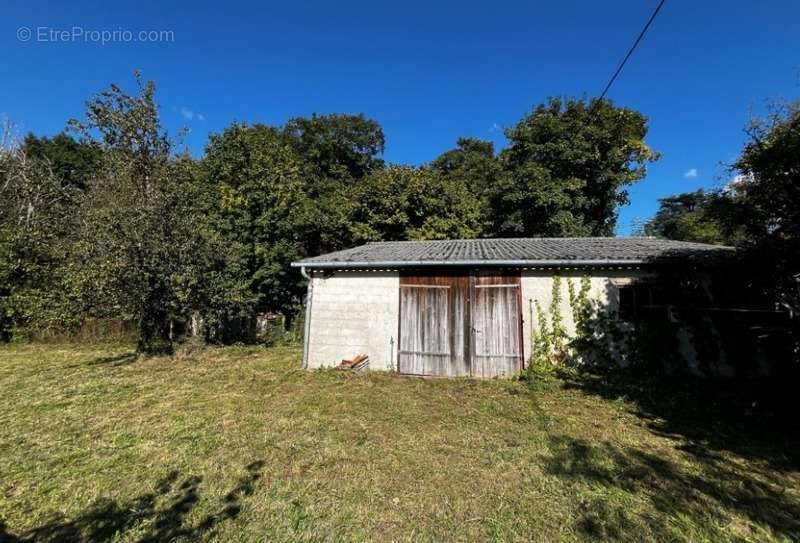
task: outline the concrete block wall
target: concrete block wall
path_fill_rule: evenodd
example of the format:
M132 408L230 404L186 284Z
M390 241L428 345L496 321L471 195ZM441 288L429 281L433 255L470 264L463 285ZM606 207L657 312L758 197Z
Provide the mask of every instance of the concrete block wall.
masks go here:
M552 299L553 278L557 273L561 278L561 315L568 334L575 334L575 325L569 301L567 280L571 280L577 292L581 286L581 280L587 273L581 270L559 271L526 271L521 274L523 333L524 354L526 362L531 357L532 332L538 324L534 301L538 301L547 316ZM618 302L617 285L626 284L648 275L644 270L596 270L589 272L590 284L589 297L598 300L610 310L616 310Z
M330 275L317 272L312 277L313 290L308 345L308 368L330 367L337 365L344 359L350 359L358 353L364 353L370 357L370 370L393 370L398 346L399 286L399 273L390 271L360 272L337 271Z
M370 356L370 370L395 370L398 345L399 286L399 273L395 271L337 271L332 274L314 273L312 278L313 292L309 329L308 368L332 367L360 352ZM569 278L579 290L584 271L526 271L521 272L521 287L524 355L527 362L531 355L532 332L537 320L533 301L537 300L547 313L551 302L553 277L557 273L561 278L562 299L561 312L568 333L574 333L575 327L569 302L567 282ZM642 270L597 270L589 273L591 284L590 296L605 305L611 310L615 310L618 302L617 285L626 284L648 275Z

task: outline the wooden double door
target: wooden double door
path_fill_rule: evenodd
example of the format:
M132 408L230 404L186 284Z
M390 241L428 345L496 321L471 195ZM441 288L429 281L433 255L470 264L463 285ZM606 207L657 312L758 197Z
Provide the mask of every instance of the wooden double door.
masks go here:
M523 362L520 279L519 272L444 271L428 274L401 273L398 365L400 373L416 375L495 377L511 375L521 370Z

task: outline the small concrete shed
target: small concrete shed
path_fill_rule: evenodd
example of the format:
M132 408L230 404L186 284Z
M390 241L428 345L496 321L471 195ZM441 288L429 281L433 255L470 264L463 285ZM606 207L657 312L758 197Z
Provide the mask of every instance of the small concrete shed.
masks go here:
M304 368L332 367L360 352L369 356L369 368L412 375L467 376L484 377L509 376L523 369L530 355L535 300L544 308L550 305L554 275L579 281L582 276L590 277L591 296L615 311L622 295L627 303L636 303L634 291L627 295L623 290L652 275L659 259L669 256L671 261L724 250L718 246L639 237L633 238L542 238L377 242L294 262L308 280L304 358ZM568 308L564 313L568 330L573 327ZM563 300L567 300L566 281L562 281Z

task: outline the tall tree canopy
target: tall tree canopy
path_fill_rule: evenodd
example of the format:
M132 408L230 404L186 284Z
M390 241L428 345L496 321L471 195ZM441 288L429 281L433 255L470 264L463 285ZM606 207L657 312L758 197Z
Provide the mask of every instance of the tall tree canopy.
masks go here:
M800 239L800 102L773 108L767 119L755 119L747 129L749 139L740 156L731 167L731 173L736 175L725 188L708 192L703 190L671 196L660 200L660 208L656 214L645 226L645 233L672 239L726 243L743 247L770 242L792 242Z
M202 217L195 208L194 164L188 157L173 156L174 142L163 129L158 117L154 83L142 81L137 74L138 93L131 96L115 85L88 100L85 121L73 121L73 126L103 150L101 168L88 185L81 215L82 230L74 246L73 277L81 292L86 305L96 313L127 315L137 321L139 330L138 351L146 353L171 352L170 322L173 317L184 315L195 305L193 298L200 292L202 271L196 267L204 251Z
M362 115L335 114L293 118L282 126L233 124L211 137L200 160L175 153L177 141L167 135L159 120L154 85L137 78L138 91L131 96L115 85L88 101L85 121L72 123L83 139L61 133L49 139L29 135L16 154L3 154L4 178L3 190L13 196L0 203L4 208L0 294L7 323L34 322L42 307L56 307L39 295L46 292L68 292L60 299L75 300L74 320L86 315L131 318L139 323L139 349L148 353L171 350L171 324L199 312L221 341L242 339L224 332L226 324L245 321L262 312L280 312L290 318L300 309L305 284L289 263L299 258L349 247L365 241L547 235L604 235L613 231L617 207L627 201L625 187L645 175L645 163L656 156L643 142L647 122L641 114L598 100L549 100L506 132L510 145L497 156L492 143L474 138L459 138L455 146L424 166L387 165L382 158L386 139L379 123ZM12 217L20 216L28 188L58 197L43 199L64 204L34 204L37 225L55 221L36 242ZM38 292L24 285L45 284Z
M735 200L744 207L743 213L733 217L743 222L751 238L758 240L764 239L800 241L800 101L790 104L773 106L768 118L753 121L747 130L750 140L734 165L740 174L735 183Z
M407 166L391 166L374 172L366 178L355 195L356 199L351 221L354 239L358 242L422 239L470 238L479 235L482 211L478 199L459 183L437 174L429 168L415 168Z
M54 172L51 163L46 157L29 153L25 146L10 141L7 146L0 148L0 339L7 340L27 327L40 328L67 326L73 322L64 280L64 264L70 249L69 242L77 223L75 213L78 195L74 187L64 184Z
M742 244L754 265L765 291L794 316L796 349L796 359L800 362L800 101L790 104L774 105L766 119L755 120L748 128L749 141L734 166L739 175L728 194L734 212L727 214L728 228L741 227L746 234L746 242Z
M311 202L304 190L304 174L303 163L294 150L282 137L278 130L264 125L233 124L220 134L213 134L207 147L204 167L208 183L217 191L215 214L217 219L216 227L223 239L234 248L233 260L229 264L229 272L247 282L253 298L252 311L295 311L302 289L300 276L288 266L291 261L305 254L304 238L310 222Z
M482 195L488 191L496 181L499 174L499 164L496 159L493 143L475 138L458 138L457 147L443 153L430 164L431 168L438 173L451 179L464 183L466 189L473 191L477 195Z
M385 167L381 158L385 144L385 137L379 123L362 115L333 114L325 115L314 114L309 118L293 118L277 131L293 150L303 169L303 190L312 202L313 210L305 227L304 238L305 251L309 254L318 254L348 247L354 243L353 230L350 223L354 205L353 192L358 190L366 175Z
M382 129L376 121L367 118L363 115L320 115L314 114L309 118L291 118L282 129L281 133L297 154L314 167L313 172L319 178L360 179L369 172L382 166L383 162L380 156L384 152L385 140Z
M707 191L701 189L696 191L659 199L659 209L654 217L646 222L643 229L646 235L676 240L706 243L733 245L741 240L741 228L732 228L727 217L734 211L730 201L728 192Z
M47 137L38 137L29 133L22 142L22 150L30 160L47 160L55 176L64 185L84 189L99 167L101 160L101 148L90 141L83 141L77 140L64 131L51 138Z
M615 106L608 100L563 99L554 98L536 108L516 125L505 132L510 144L500 155L504 174L492 192L493 236L598 236L613 235L619 206L629 202L625 187L645 177L647 163L658 157L644 142L647 131L647 120L640 112Z

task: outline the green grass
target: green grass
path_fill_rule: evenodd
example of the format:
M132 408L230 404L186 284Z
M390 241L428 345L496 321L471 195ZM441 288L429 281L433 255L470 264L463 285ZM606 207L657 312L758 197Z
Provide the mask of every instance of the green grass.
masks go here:
M65 345L24 345L0 348L0 541L154 541L171 540L270 541L411 540L415 541L656 539L660 540L735 541L797 540L800 533L800 474L774 442L749 441L743 449L710 438L731 428L707 426L701 436L679 431L636 401L557 379L529 390L524 383L509 381L423 380L385 374L353 375L332 371L300 371L297 349L223 348L170 359L135 359L123 348Z

